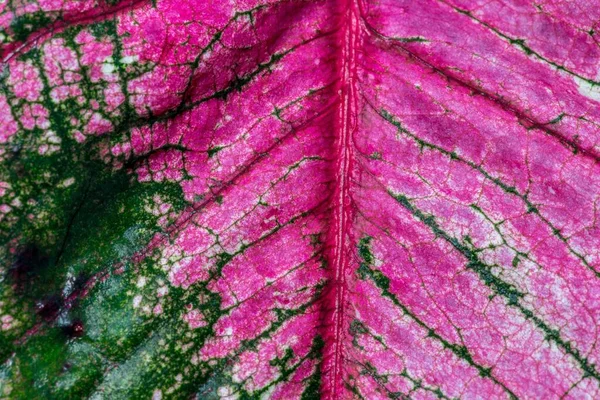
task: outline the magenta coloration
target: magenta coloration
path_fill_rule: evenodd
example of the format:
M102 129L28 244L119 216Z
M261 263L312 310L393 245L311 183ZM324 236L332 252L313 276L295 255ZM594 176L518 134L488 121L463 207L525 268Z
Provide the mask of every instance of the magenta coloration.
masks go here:
M78 166L77 149L87 148L113 174L124 172L139 188L173 186L181 193L183 207L159 190L127 212L123 201L115 209L121 219L134 214L112 257L95 270L75 271L98 260L82 251L69 256L71 217L64 241L49 234L42 237L59 250L36 268L13 262L1 272L18 276L0 297L0 338L10 346L0 376L2 394L19 399L23 373L19 350L55 327L62 327L67 347L83 338L104 365L81 397L123 396L234 398L305 399L466 398L580 399L600 397L600 230L597 207L600 196L600 51L595 33L600 4L553 1L380 0L314 1L205 1L176 0L97 2L39 0L0 5L0 53L4 57L0 102L0 157L7 172L0 172L0 222L9 229L3 259L24 257L21 251L37 230L61 226L38 204L60 204L64 192L83 184L76 172L53 179L54 169L31 181L51 188L38 197L22 181L37 173L34 167L63 154ZM19 304L25 286L64 263L69 272L54 278L62 288L27 306ZM157 376L135 371L137 349L162 355L152 362L169 366ZM133 320L149 329L144 336L128 325ZM37 158L20 167L20 151ZM103 309L107 292L120 301ZM127 357L111 354L110 346L126 349ZM154 228L138 228L149 219L156 220Z

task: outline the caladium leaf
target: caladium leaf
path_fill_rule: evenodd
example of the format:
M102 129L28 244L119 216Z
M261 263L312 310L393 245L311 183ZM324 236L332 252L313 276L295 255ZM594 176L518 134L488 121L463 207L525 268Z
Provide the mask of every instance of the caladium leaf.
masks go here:
M275 1L109 0L10 0L0 4L2 72L0 76L0 269L0 397L17 399L240 398L304 399L463 398L595 398L599 396L600 236L597 207L600 193L598 79L600 53L595 32L600 10L595 2L424 0Z

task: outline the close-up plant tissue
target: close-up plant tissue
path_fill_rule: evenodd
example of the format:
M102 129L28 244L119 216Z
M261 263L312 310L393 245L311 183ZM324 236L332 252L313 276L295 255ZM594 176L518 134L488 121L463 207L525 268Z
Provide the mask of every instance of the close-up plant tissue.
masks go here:
M349 399L600 399L600 19L599 0L0 0L0 399L186 399Z

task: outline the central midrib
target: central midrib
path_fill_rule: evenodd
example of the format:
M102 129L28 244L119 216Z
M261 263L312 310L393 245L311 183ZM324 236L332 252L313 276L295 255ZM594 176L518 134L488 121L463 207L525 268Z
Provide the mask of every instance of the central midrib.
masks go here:
M355 246L351 239L351 225L353 221L353 210L350 189L350 184L353 162L353 135L357 127L356 52L360 38L359 10L355 0L342 0L340 4L340 30L338 34L338 65L339 81L338 85L339 107L336 115L335 174L335 189L332 204L332 217L328 240L330 246L329 261L331 272L325 305L328 311L325 329L327 329L323 371L322 399L340 399L343 390L344 348L347 281L348 276L351 272L350 260Z

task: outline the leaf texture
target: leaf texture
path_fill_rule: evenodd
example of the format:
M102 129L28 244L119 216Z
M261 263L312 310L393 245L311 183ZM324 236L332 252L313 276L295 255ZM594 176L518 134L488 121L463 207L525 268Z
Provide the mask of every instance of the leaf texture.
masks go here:
M8 0L0 5L0 260L0 397L11 399L218 399L584 399L600 397L599 337L600 301L600 231L597 207L600 191L599 49L595 31L600 9L595 1L361 0L240 0L234 1L154 0Z

